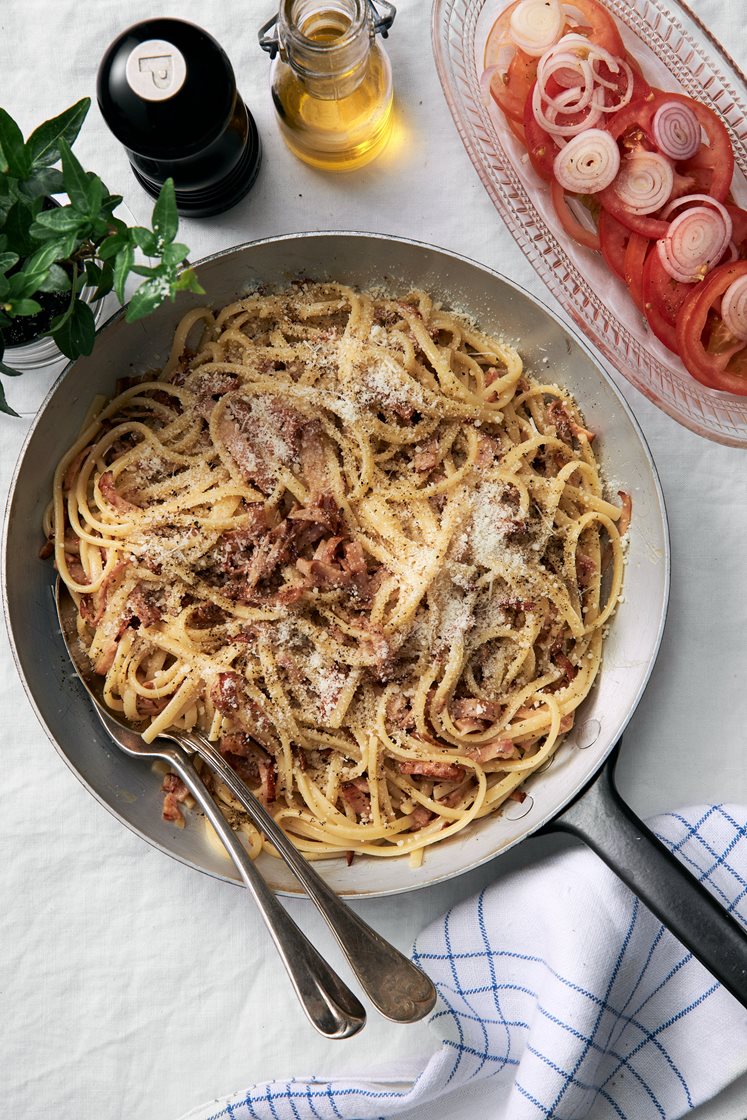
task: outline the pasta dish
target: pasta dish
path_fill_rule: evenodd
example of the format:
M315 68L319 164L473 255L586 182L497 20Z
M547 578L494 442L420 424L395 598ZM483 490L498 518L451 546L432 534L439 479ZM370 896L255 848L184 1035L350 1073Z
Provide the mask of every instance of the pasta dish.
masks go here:
M528 375L515 348L416 290L403 297L301 280L280 291L257 291L219 311L192 309L179 324L166 368L125 384L113 401L97 402L80 437L58 465L46 527L57 569L77 602L79 631L112 710L131 720L147 720L146 742L168 727L203 729L304 853L319 858L355 853L420 861L424 850L524 794L520 787L554 753L599 670L604 632L620 593L630 500L609 501L580 410L566 391ZM212 786L255 856L265 842L215 778ZM186 791L174 774L165 776L164 816L180 825Z

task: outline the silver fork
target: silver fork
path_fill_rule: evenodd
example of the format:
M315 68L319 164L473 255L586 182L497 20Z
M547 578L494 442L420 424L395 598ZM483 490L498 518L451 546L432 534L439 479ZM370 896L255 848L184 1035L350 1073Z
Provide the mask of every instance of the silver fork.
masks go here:
M170 740L175 746L145 745L139 732L147 725L129 724L115 717L103 702L101 682L93 673L77 637L77 608L58 576L54 593L63 639L77 673L93 701L96 712L109 735L128 754L164 759L180 776L195 797L228 850L244 882L257 903L309 1019L320 1032L332 1038L348 1037L364 1026L365 1010L312 946L271 892L191 763L189 754L198 754L244 807L251 821L273 845L324 918L367 995L383 1016L401 1023L415 1022L431 1012L437 994L431 980L412 962L376 932L331 890L207 737L197 732L165 731L159 738Z

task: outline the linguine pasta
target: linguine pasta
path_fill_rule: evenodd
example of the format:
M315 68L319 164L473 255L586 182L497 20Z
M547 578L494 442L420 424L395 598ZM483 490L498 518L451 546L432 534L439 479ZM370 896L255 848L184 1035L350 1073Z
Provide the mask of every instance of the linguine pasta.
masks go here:
M104 676L106 703L132 721L147 719L146 742L168 727L200 728L213 740L302 851L314 858L353 853L420 860L423 850L498 809L554 753L599 670L604 629L620 595L629 501L619 506L606 499L591 440L575 402L559 387L529 378L515 349L416 291L401 300L332 283L299 282L281 291L253 294L219 311L191 310L177 329L170 360L160 375L131 383L97 413L57 468L47 526L58 570L78 603L80 634L96 671ZM220 782L214 789L256 855L264 843ZM167 775L164 815L180 824L181 783Z

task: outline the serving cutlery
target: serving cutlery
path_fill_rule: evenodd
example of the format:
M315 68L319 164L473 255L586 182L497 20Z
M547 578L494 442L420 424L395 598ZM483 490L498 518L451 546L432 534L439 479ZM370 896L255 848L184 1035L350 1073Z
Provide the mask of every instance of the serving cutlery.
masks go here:
M359 1001L315 949L276 898L230 826L191 760L197 754L240 802L251 821L274 846L327 923L366 994L383 1016L400 1023L412 1023L426 1016L435 1005L436 991L428 976L374 930L336 895L278 826L271 815L222 756L216 746L199 732L170 729L162 733L152 744L146 744L140 736L148 722L134 723L114 714L103 702L103 679L95 675L79 639L77 629L77 606L59 576L55 586L55 602L63 640L76 672L92 700L97 715L112 740L128 755L163 760L177 773L207 816L258 906L306 1014L317 1030L331 1039L353 1036L365 1024L365 1011Z

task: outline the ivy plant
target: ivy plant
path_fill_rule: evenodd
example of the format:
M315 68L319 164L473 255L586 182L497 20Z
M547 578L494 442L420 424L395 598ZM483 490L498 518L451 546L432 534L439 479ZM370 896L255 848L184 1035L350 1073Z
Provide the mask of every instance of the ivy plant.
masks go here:
M96 322L90 305L113 290L122 304L125 300L125 284L132 274L144 278L130 299L125 319L131 322L148 315L166 299L183 290L203 292L192 269L184 266L189 247L177 241L178 221L173 180L166 180L153 209L151 228L130 226L113 214L123 198L110 192L99 176L83 169L72 148L91 104L85 97L56 117L40 124L26 140L10 114L0 107L0 373L14 377L20 372L4 361L6 348L19 335L51 335L61 352L71 359L92 352ZM18 415L8 404L0 381L0 412ZM93 289L91 300L82 298L83 289Z

